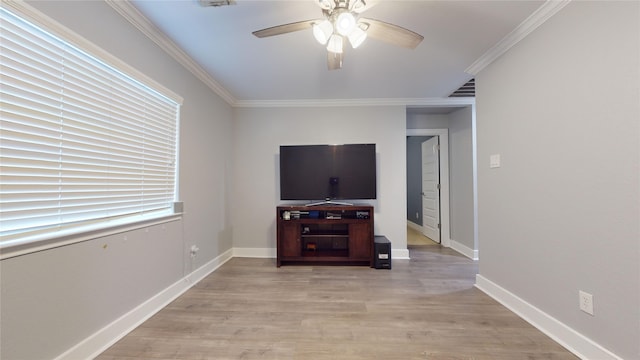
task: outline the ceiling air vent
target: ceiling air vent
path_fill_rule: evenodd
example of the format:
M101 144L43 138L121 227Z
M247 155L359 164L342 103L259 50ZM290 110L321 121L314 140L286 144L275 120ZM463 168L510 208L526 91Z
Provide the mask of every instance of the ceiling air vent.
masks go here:
M235 5L237 1L233 0L198 0L199 4L204 7L217 7L231 5Z
M450 93L449 97L475 97L475 79L471 79L451 94Z

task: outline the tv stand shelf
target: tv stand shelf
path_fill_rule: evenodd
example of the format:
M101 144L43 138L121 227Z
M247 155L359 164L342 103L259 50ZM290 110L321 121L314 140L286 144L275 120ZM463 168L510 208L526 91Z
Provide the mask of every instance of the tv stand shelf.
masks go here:
M329 263L373 266L373 206L347 206L323 205L310 207L304 206L277 206L277 266L288 263Z

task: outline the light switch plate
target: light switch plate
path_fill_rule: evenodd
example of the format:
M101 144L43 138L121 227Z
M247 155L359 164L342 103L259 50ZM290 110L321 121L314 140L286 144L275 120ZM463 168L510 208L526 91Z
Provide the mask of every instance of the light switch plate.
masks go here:
M494 154L490 156L490 168L497 168L501 166L501 163L500 154Z

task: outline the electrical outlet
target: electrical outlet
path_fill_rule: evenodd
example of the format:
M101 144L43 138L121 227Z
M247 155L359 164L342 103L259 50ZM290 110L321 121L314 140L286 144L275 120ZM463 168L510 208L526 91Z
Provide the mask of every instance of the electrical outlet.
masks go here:
M199 249L196 245L192 245L191 249L190 250L190 254L191 258L195 258Z
M419 212L416 212L416 216L415 214L416 219L419 219Z
M587 293L583 291L579 291L579 304L580 310L581 310L586 313L593 316L594 315L593 304L593 298L592 294Z

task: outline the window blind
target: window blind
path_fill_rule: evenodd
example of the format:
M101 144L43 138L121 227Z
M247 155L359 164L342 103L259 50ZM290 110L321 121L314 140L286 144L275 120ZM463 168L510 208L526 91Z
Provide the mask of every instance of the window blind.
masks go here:
M36 230L73 226L104 219L171 209L175 201L178 103L62 39L0 7L0 168L0 235L13 237Z

